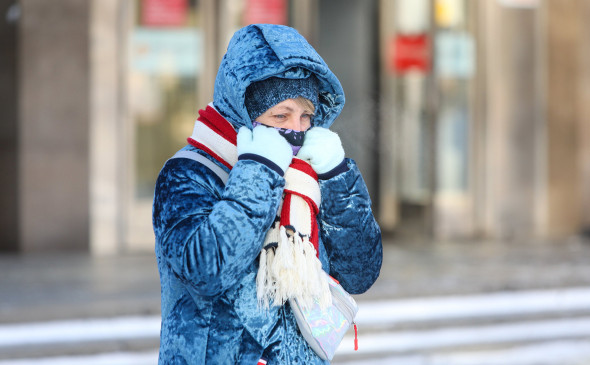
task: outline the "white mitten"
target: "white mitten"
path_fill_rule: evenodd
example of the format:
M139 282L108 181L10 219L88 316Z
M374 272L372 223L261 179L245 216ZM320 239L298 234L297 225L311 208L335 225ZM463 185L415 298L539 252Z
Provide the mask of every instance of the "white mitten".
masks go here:
M278 166L284 173L291 163L293 155L291 145L273 128L260 126L251 130L246 127L241 127L237 136L237 147L238 157L242 157L245 155L256 155L270 161Z
M296 157L300 158L309 162L316 173L323 174L330 172L337 167L343 162L345 155L339 136L335 133L326 128L318 127L314 127L306 132L304 143Z

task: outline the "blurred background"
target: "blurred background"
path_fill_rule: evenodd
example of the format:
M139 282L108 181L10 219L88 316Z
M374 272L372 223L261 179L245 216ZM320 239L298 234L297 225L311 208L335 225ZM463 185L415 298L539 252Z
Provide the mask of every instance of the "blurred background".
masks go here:
M342 82L348 101L334 128L341 135L346 153L358 163L371 193L374 210L383 230L386 253L382 275L372 291L361 298L370 306L386 302L385 329L367 316L363 317L372 333L383 334L384 347L351 359L367 358L366 363L435 364L590 364L590 295L590 244L590 22L590 0L31 0L0 0L0 307L0 364L25 364L23 358L48 356L75 355L134 350L132 357L76 360L71 363L153 364L156 345L159 285L153 254L154 238L151 223L151 208L155 179L164 162L187 142L199 110L211 101L217 68L233 32L249 23L290 24L309 40ZM111 320L137 314L140 323L123 323L121 328L139 328L143 336L91 338L80 348L59 337L60 329L45 326L48 338L27 341L33 325L60 325L79 339L75 324L48 321L100 318ZM429 337L424 328L447 330L449 326L472 339L483 328L504 333L555 333L545 338L518 337L488 342L406 347L387 347L408 340L408 336ZM389 316L415 306L435 317ZM436 312L458 296L462 315ZM493 327L490 322L513 326L512 318L536 319L521 328ZM521 303L523 309L504 313L505 303ZM118 328L116 323L99 321L98 326ZM472 304L484 310L469 316ZM552 349L559 362L540 349ZM541 359L527 359L529 353L542 354ZM416 304L411 298L434 298ZM491 309L480 304L502 302ZM519 357L507 358L507 348Z

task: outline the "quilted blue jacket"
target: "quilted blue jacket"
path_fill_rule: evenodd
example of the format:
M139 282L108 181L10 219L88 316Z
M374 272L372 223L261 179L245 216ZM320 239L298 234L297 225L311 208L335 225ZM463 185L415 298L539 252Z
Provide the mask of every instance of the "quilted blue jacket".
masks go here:
M193 160L179 158L169 160L160 172L156 185L153 209L153 223L156 240L156 252L160 276L162 321L159 364L255 364L263 356L270 364L325 364L308 345L298 331L294 317L288 305L262 310L257 305L255 278L264 237L274 218L281 200L284 184L284 178L261 162L240 159L233 168L225 185L210 169ZM272 76L299 78L314 73L320 81L320 104L313 125L330 126L343 107L344 95L339 81L312 47L292 28L274 25L251 25L236 32L221 63L215 85L213 106L237 129L243 125L252 128L244 103L244 92L250 83ZM348 171L320 182L322 198L318 220L320 231L320 256L324 269L337 279L346 290L353 294L365 293L378 277L382 260L381 233L371 211L371 204L365 184L354 162L347 159ZM207 154L188 144L184 149ZM227 171L226 167L209 158Z

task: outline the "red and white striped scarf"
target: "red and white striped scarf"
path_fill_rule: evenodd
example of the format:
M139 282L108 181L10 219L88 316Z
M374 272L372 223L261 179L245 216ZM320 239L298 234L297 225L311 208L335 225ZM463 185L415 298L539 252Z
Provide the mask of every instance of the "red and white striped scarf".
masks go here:
M262 307L268 308L270 304L283 305L288 299L297 299L300 304L306 307L318 302L325 307L331 303L330 291L318 256L319 231L316 219L321 201L321 197L317 174L306 161L294 157L291 164L284 174L285 184L282 202L274 222L267 233L259 261L259 268L256 281L258 300ZM200 110L192 135L188 140L190 144L204 151L230 169L238 162L237 147L237 133L231 124L216 111L211 103L205 110Z

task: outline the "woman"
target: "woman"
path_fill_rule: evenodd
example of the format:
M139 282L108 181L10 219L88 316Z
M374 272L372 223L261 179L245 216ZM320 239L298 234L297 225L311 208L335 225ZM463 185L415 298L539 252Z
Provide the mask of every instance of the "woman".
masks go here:
M247 26L234 34L219 68L215 84L213 103L200 112L194 131L182 153L196 153L208 159L206 164L187 158L172 158L164 165L157 182L153 210L153 220L162 294L162 318L160 364L257 364L261 358L271 364L324 364L301 336L287 300L294 297L301 300L321 298L326 289L318 272L322 269L338 280L350 294L365 293L378 277L382 259L380 230L373 216L365 184L354 162L345 158L339 137L328 129L344 106L344 94L339 81L312 47L291 27L264 24ZM226 181L219 176L229 173Z

